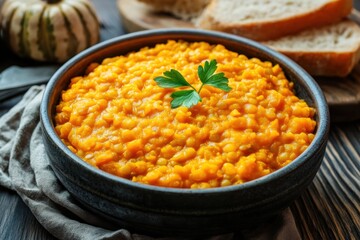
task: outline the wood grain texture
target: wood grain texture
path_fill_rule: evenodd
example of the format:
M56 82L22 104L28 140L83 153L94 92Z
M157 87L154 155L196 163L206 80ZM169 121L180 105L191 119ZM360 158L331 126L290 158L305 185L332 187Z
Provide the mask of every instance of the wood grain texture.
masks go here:
M169 14L156 12L153 11L148 7L146 5L135 0L117 0L117 6L119 10L123 26L127 32L134 32L144 30L163 28L170 28L174 27L179 28L192 28L194 27L192 23L175 18Z
M301 231L303 239L340 239L355 240L360 239L360 146L359 138L360 134L360 121L356 123L350 124L337 124L331 128L329 141L322 165L312 184L302 196L296 201L292 207L292 212L297 220L297 224Z
M360 63L358 63L353 71L347 76L343 78L336 77L332 78L328 77L314 77L317 82L324 93L329 106L332 122L338 122L351 121L360 119ZM184 21L168 14L156 12L144 4L134 0L118 0L117 4L125 30L128 32L160 28L194 28L194 25L190 22ZM351 18L360 24L360 12L353 10Z
M18 196L16 193L12 192L0 187L1 196L0 199L0 205L1 213L2 217L0 217L0 239L5 240L10 240L14 239L18 240L37 239L46 239L50 240L55 239L52 235L45 230L38 222L27 207Z

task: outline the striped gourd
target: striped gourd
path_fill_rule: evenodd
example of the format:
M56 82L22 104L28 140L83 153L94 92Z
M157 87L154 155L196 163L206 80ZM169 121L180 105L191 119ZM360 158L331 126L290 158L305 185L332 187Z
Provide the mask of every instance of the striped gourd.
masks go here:
M63 62L69 59L69 58L99 41L99 22L93 7L88 0L6 0L1 9L1 22L2 34L4 39L15 53L22 57L29 58L40 61Z

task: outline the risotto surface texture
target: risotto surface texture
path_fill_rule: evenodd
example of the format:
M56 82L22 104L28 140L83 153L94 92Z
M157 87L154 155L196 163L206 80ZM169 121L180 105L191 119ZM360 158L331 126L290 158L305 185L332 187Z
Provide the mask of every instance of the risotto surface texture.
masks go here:
M293 83L287 80L281 68L269 62L263 62L258 59L250 59L243 55L227 50L223 45L212 45L205 42L188 42L171 40L166 43L144 48L126 55L104 59L102 63L94 63L89 66L84 76L74 77L68 87L62 94L55 117L56 131L64 143L76 154L85 161L97 168L117 176L146 184L178 188L206 188L226 186L243 183L271 173L288 164L303 152L313 140L316 123L314 119L315 111L293 93ZM218 64L217 72L223 72L229 80L230 93L205 85L201 92L202 101L191 108L181 107L174 109L170 107L172 89L164 89L157 85L154 78L171 69L177 69L187 81L198 89L201 83L197 75L197 67L212 59L216 60Z

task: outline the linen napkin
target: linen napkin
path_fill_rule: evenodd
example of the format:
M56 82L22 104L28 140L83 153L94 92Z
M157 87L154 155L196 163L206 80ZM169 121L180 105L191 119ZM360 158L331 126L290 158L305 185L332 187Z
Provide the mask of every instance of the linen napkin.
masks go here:
M28 90L21 101L8 112L0 118L0 185L12 190L16 191L40 223L46 230L59 239L107 239L130 240L151 240L155 238L133 233L120 227L116 230L110 229L111 224L104 219L83 208L70 194L57 179L49 164L42 140L39 112L44 86L34 86ZM209 240L257 239L291 239L295 240L300 238L291 210L286 209L269 223L265 223L253 228L233 233L210 237ZM164 239L186 239L182 238L161 238Z

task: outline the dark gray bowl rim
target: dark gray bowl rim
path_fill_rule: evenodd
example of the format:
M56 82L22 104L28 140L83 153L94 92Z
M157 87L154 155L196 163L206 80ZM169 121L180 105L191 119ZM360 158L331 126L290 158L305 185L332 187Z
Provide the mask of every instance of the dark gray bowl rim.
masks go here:
M61 66L50 79L45 89L40 108L40 117L43 128L52 142L56 145L77 164L86 170L105 178L116 184L123 184L130 187L139 188L150 191L167 192L182 194L201 194L216 193L245 190L271 181L275 178L280 178L290 173L305 162L310 156L314 155L323 144L326 144L326 140L329 130L329 112L325 97L319 86L311 76L302 68L296 63L284 55L269 48L264 45L249 39L234 35L215 31L207 30L180 28L165 28L167 29L146 30L122 35L99 43L83 51L76 55ZM309 89L313 92L314 102L316 104L318 121L315 137L312 142L306 150L292 162L280 169L267 175L245 183L231 186L202 189L172 188L156 186L139 183L113 175L95 168L84 161L70 150L60 139L55 131L52 121L52 116L49 115L50 109L48 105L49 101L58 78L79 60L97 51L115 43L151 36L169 35L167 34L197 35L203 37L205 42L206 36L226 39L232 41L260 50L273 57L277 63L285 63L299 75L302 76L303 80Z

